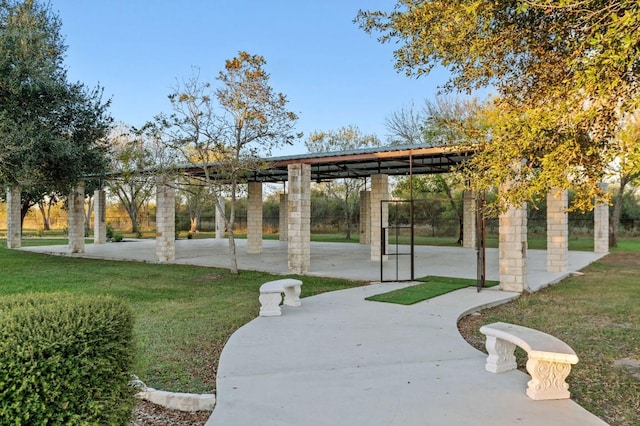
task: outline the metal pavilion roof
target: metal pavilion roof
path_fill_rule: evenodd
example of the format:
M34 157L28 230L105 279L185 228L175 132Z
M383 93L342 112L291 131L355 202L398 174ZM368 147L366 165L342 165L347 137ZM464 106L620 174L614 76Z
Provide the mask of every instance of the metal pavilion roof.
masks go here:
M247 176L247 181L274 182L283 182L288 180L288 165L302 163L311 165L311 180L316 181L323 181L344 178L365 178L376 174L401 175L416 175L445 173L472 156L474 152L468 148L452 147L431 147L423 145L406 145L402 146L393 146L375 147L335 152L310 153L299 155L265 158L266 167ZM188 165L179 168L187 174L197 176L203 174L203 167ZM207 165L210 174L215 178L216 170L215 163Z

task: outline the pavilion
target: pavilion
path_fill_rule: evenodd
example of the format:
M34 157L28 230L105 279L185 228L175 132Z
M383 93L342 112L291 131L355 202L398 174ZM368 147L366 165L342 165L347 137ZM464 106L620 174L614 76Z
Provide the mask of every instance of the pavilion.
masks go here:
M310 271L311 248L311 182L343 178L362 178L370 180L370 189L360 193L360 242L369 245L371 260L384 262L387 256L385 230L388 226L389 176L410 176L426 174L447 173L473 155L472 151L419 145L378 147L339 152L316 153L264 159L267 167L246 177L248 185L247 253L258 254L263 252L262 231L262 191L264 183L288 182L288 191L280 197L280 239L287 241L288 271L293 274L306 274ZM499 278L501 290L521 292L527 290L527 222L526 207L513 207L499 216ZM552 190L547 199L547 271L552 272L567 272L568 252L568 191ZM171 263L175 261L175 188L165 176L157 179L156 256L158 262ZM69 197L69 253L84 253L85 243L84 184L80 183ZM21 247L20 204L20 188L15 187L7 189L7 248ZM476 206L474 194L467 189L463 201L464 240L463 247L476 247ZM594 213L594 252L608 253L608 204L598 204ZM106 196L104 190L96 190L94 196L94 244L106 243ZM184 174L196 176L203 171L192 165L178 169Z

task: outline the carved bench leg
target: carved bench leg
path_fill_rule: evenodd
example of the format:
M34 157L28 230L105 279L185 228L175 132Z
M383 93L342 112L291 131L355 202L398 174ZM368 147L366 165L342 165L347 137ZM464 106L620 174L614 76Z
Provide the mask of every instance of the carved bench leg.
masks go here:
M487 336L486 343L486 348L489 354L485 367L486 370L493 373L500 373L517 368L516 359L514 353L515 349L515 345L507 341L491 336Z
M301 286L293 286L291 287L284 287L284 305L291 306L301 306L301 302L299 297L301 293Z
M528 382L528 387L526 393L532 400L565 399L570 398L569 386L565 381L571 370L571 364L565 363L552 362L529 358L526 365L527 370L533 379Z
M260 316L277 316L281 315L281 310L280 305L282 298L280 291L275 293L260 293L259 300L261 304L260 312Z

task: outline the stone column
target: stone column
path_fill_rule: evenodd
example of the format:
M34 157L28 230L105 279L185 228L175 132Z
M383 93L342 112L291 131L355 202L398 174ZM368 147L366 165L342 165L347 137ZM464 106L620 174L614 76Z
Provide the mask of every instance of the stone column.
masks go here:
M609 253L609 206L605 203L597 203L594 209L594 253ZM607 191L608 184L604 183L599 184L603 190Z
M289 183L288 206L288 269L290 273L299 274L305 274L309 272L310 268L310 214L311 192L311 168L309 164L303 164L299 163L288 165L288 179Z
M371 238L371 204L370 191L362 190L364 191L360 191L360 209L359 232L359 244L370 244Z
M248 182L248 198L247 221L247 253L252 254L262 253L263 212L262 203L262 182Z
M215 239L222 239L224 236L225 226L226 226L224 214L219 211L216 201L215 214ZM222 204L224 207L224 200L222 200Z
M382 254L382 250L381 227L388 228L388 203L381 204L381 200L389 200L388 183L388 175L384 174L380 174L371 176L370 212L371 231L370 250L372 261L379 261ZM383 260L387 260L388 256L384 255ZM385 234L385 242L387 242L387 237Z
M6 197L7 209L7 238L6 240L7 248L21 248L21 188L18 186L14 186L7 189Z
M81 181L69 196L68 199L68 237L69 253L84 253L85 249L85 217L84 204L85 198L84 187L84 183Z
M526 204L519 208L511 207L499 216L499 269L500 289L506 291L511 291L522 292L528 288L527 281L527 227Z
M175 188L169 186L169 180L165 177L158 177L156 181L156 189L157 193L156 198L156 256L158 261L162 263L175 262Z
M106 243L106 192L103 190L94 190L94 244L102 244Z
M280 194L279 211L279 241L288 241L288 194Z
M476 200L475 193L470 190L465 190L463 194L463 247L468 248L476 248L476 239L477 235L476 228Z
M547 272L563 272L567 271L568 261L568 195L567 191L557 188L553 188L547 195Z

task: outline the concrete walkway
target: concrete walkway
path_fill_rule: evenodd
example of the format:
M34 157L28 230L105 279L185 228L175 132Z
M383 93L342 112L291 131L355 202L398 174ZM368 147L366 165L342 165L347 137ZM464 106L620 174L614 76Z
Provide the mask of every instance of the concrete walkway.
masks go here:
M572 401L532 401L524 394L529 376L519 371L496 374L486 372L484 366L486 355L469 346L458 333L456 324L459 317L478 308L503 303L519 295L488 288L478 293L471 287L410 306L364 301L365 297L409 285L394 283L377 284L304 298L301 308L283 307L282 317L258 317L234 333L223 350L217 373L217 404L207 426L262 426L445 425L540 425L577 426L606 424ZM380 281L380 263L369 260L369 246L355 244L312 243L311 275L330 276L367 281ZM475 278L475 250L449 247L416 247L416 277L430 275ZM181 240L176 242L176 263L228 267L227 240ZM546 251L530 250L528 258L528 283L535 290L558 281L602 256L588 252L570 252L568 273L546 273ZM287 273L287 244L279 241L264 241L264 254L246 255L246 241L238 240L238 262L241 269ZM72 256L156 262L154 241L136 240L129 242L86 246L86 253ZM406 279L407 262L397 264L392 259L384 264L385 279ZM498 279L497 250L487 249L487 279ZM61 255L66 254L66 246L23 248L27 250Z
M234 333L222 352L217 375L217 405L206 426L253 425L272 426L355 426L481 425L582 426L606 424L571 400L549 401L533 401L524 394L529 376L517 370L500 374L485 372L486 355L467 345L456 329L457 318L468 310L503 302L515 298L517 294L491 290L464 289L410 306L365 301L364 297L402 287L397 284L374 284L367 286L305 298L300 308L284 307L282 317L258 317Z

